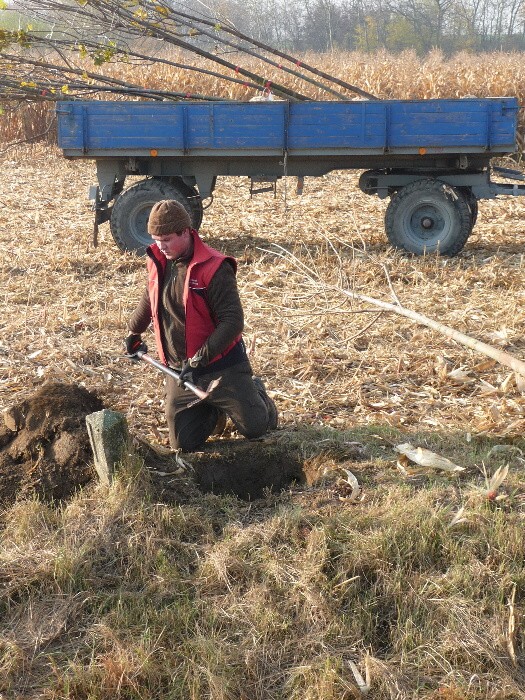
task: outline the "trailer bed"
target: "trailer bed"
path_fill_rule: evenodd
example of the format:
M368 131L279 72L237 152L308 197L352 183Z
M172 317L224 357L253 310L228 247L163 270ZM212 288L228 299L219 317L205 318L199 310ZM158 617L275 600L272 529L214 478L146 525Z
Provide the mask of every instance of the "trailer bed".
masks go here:
M451 99L289 103L285 101L189 103L163 102L81 101L63 102L58 107L58 143L67 158L99 158L107 156L141 157L154 155L162 157L273 156L286 152L291 156L397 155L455 153L483 154L488 157L514 152L518 104L515 98Z

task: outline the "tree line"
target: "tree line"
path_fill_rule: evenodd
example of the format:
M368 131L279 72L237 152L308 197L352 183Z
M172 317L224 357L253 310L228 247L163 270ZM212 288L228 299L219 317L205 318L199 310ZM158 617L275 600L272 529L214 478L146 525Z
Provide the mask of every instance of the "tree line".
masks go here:
M410 49L422 55L434 49L441 49L446 55L465 50L473 52L512 51L525 51L525 0L160 0L161 4L231 24L245 34L280 49L301 52L363 51L374 52L382 49L394 53ZM0 30L22 28L28 20L35 28L52 27L56 30L60 28L59 11L48 10L37 14L24 12L25 0L0 0L0 10L9 8L10 12L0 12ZM57 0L55 6L75 6L81 11L84 5L97 5L96 0ZM140 8L143 0L114 0L114 4L127 9Z
M192 1L193 7L199 6L201 10L232 21L240 30L258 39L277 46L298 51L326 52L340 50L373 52L382 49L392 52L412 49L423 55L436 47L447 54L463 50L476 52L525 50L525 0L213 0L206 3Z

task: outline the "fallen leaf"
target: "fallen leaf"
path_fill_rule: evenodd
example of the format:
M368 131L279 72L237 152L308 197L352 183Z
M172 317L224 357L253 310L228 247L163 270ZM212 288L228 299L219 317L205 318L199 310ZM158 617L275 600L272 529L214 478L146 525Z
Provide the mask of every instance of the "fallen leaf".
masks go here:
M448 365L446 361L441 355L436 357L436 361L434 367L435 372L441 380L445 379L448 373Z
M514 372L511 372L500 385L500 388L503 393L507 393L509 390L514 377Z
M515 667L518 665L515 649L516 636L517 630L517 618L515 610L516 583L513 583L513 590L508 604L509 610L509 617L507 630L505 634L509 655Z
M405 443L396 446L395 449L402 454L415 463L425 467L451 472L456 472L463 471L465 468L455 464L446 458L439 455L425 448L415 447L409 443Z
M500 423L501 421L501 415L499 410L496 405L492 405L489 409L489 412L490 416L495 423Z
M477 372L485 371L489 369L491 369L497 364L495 360L491 359L487 359L480 362L475 365L474 364L473 370Z
M495 493L500 487L503 482L507 476L509 471L509 464L498 468L492 476L488 482L487 489L489 493Z
M525 378L523 375L516 373L515 377L516 381L516 385L519 392L523 394L525 394Z
M503 327L502 329L491 334L489 337L494 344L502 346L506 345L509 340L509 329Z
M452 371L448 373L448 377L454 381L461 384L468 384L476 381L471 377L461 368L457 369Z
M359 498L361 494L361 488L355 475L350 471L346 469L343 469L347 476L348 483L352 488L351 494L344 499L350 502L356 502Z
M449 528L453 526L464 522L468 522L468 518L464 517L463 517L465 512L465 508L466 507L462 506L453 517L451 521L448 526Z

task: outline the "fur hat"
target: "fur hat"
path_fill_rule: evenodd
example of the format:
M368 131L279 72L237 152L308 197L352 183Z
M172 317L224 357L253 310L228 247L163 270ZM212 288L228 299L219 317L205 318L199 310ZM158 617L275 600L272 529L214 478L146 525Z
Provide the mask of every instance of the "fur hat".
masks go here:
M189 214L183 205L175 200L161 200L154 204L151 210L148 222L148 233L152 236L163 236L175 233L179 233L187 228L191 228L192 224Z

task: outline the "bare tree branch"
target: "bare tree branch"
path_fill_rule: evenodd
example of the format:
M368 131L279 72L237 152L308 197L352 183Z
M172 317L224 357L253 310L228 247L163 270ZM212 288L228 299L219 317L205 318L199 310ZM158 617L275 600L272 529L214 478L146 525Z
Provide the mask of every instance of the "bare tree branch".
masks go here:
M345 297L360 301L379 308L386 312L392 312L432 329L444 336L466 347L483 354L508 367L525 379L525 362L504 351L478 340L442 323L401 305L398 300L394 303L387 302L350 290L344 289L337 285L330 284L322 280L320 276L314 268L308 266L297 256L278 244L274 244L276 249L275 254L282 258L292 262L297 271L307 280L316 287L334 292Z

